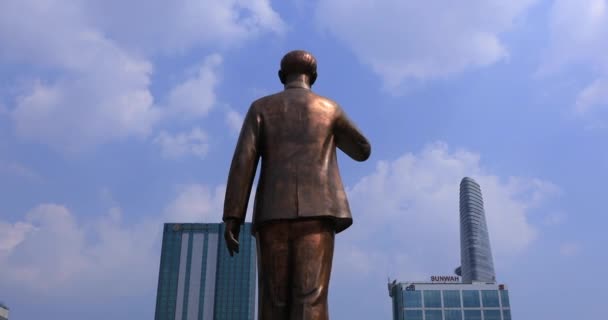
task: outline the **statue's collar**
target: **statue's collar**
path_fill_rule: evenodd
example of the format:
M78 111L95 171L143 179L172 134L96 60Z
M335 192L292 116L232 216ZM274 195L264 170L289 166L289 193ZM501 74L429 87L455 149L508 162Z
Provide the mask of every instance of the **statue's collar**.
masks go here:
M284 86L285 90L294 88L298 88L309 89L310 91L310 86L305 82L303 81L292 81L294 82L290 82Z

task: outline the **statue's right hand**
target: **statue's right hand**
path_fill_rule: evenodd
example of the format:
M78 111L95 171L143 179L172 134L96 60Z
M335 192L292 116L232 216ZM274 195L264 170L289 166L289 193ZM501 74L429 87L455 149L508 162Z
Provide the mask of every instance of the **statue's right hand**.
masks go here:
M226 223L226 227L224 236L230 256L233 256L234 254L239 252L239 244L238 239L240 231L240 224L238 220L234 219L230 219L225 222Z

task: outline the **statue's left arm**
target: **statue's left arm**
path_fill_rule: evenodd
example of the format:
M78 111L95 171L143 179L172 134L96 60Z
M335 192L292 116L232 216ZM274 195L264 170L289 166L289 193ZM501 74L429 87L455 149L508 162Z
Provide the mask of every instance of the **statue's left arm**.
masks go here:
M334 126L334 133L337 147L340 149L353 159L357 161L364 161L368 159L371 153L371 146L368 140L348 117L342 109L338 105L337 114Z

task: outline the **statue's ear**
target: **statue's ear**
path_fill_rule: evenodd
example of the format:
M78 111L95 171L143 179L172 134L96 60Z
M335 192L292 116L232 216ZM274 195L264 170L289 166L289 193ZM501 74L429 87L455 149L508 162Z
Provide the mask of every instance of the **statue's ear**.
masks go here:
M285 73L281 70L278 71L278 76L282 84L285 84L286 82L286 77Z
M316 71L312 73L310 77L310 86L312 86L315 82L317 78L317 74L318 75Z

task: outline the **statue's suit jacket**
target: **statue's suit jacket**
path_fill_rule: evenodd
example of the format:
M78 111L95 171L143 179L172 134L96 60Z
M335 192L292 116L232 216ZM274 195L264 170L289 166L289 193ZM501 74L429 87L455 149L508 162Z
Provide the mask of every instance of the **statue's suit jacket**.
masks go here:
M223 220L232 219L244 221L251 189L259 159L262 158L261 170L254 203L253 216L253 233L261 225L269 221L308 218L331 218L335 220L336 232L340 232L352 224L352 218L344 189L339 172L336 154L336 146L356 161L364 161L369 157L371 150L369 142L349 119L337 103L327 98L315 94L307 88L295 86L273 95L263 97L252 104L244 120L232 161L228 179L225 199Z

